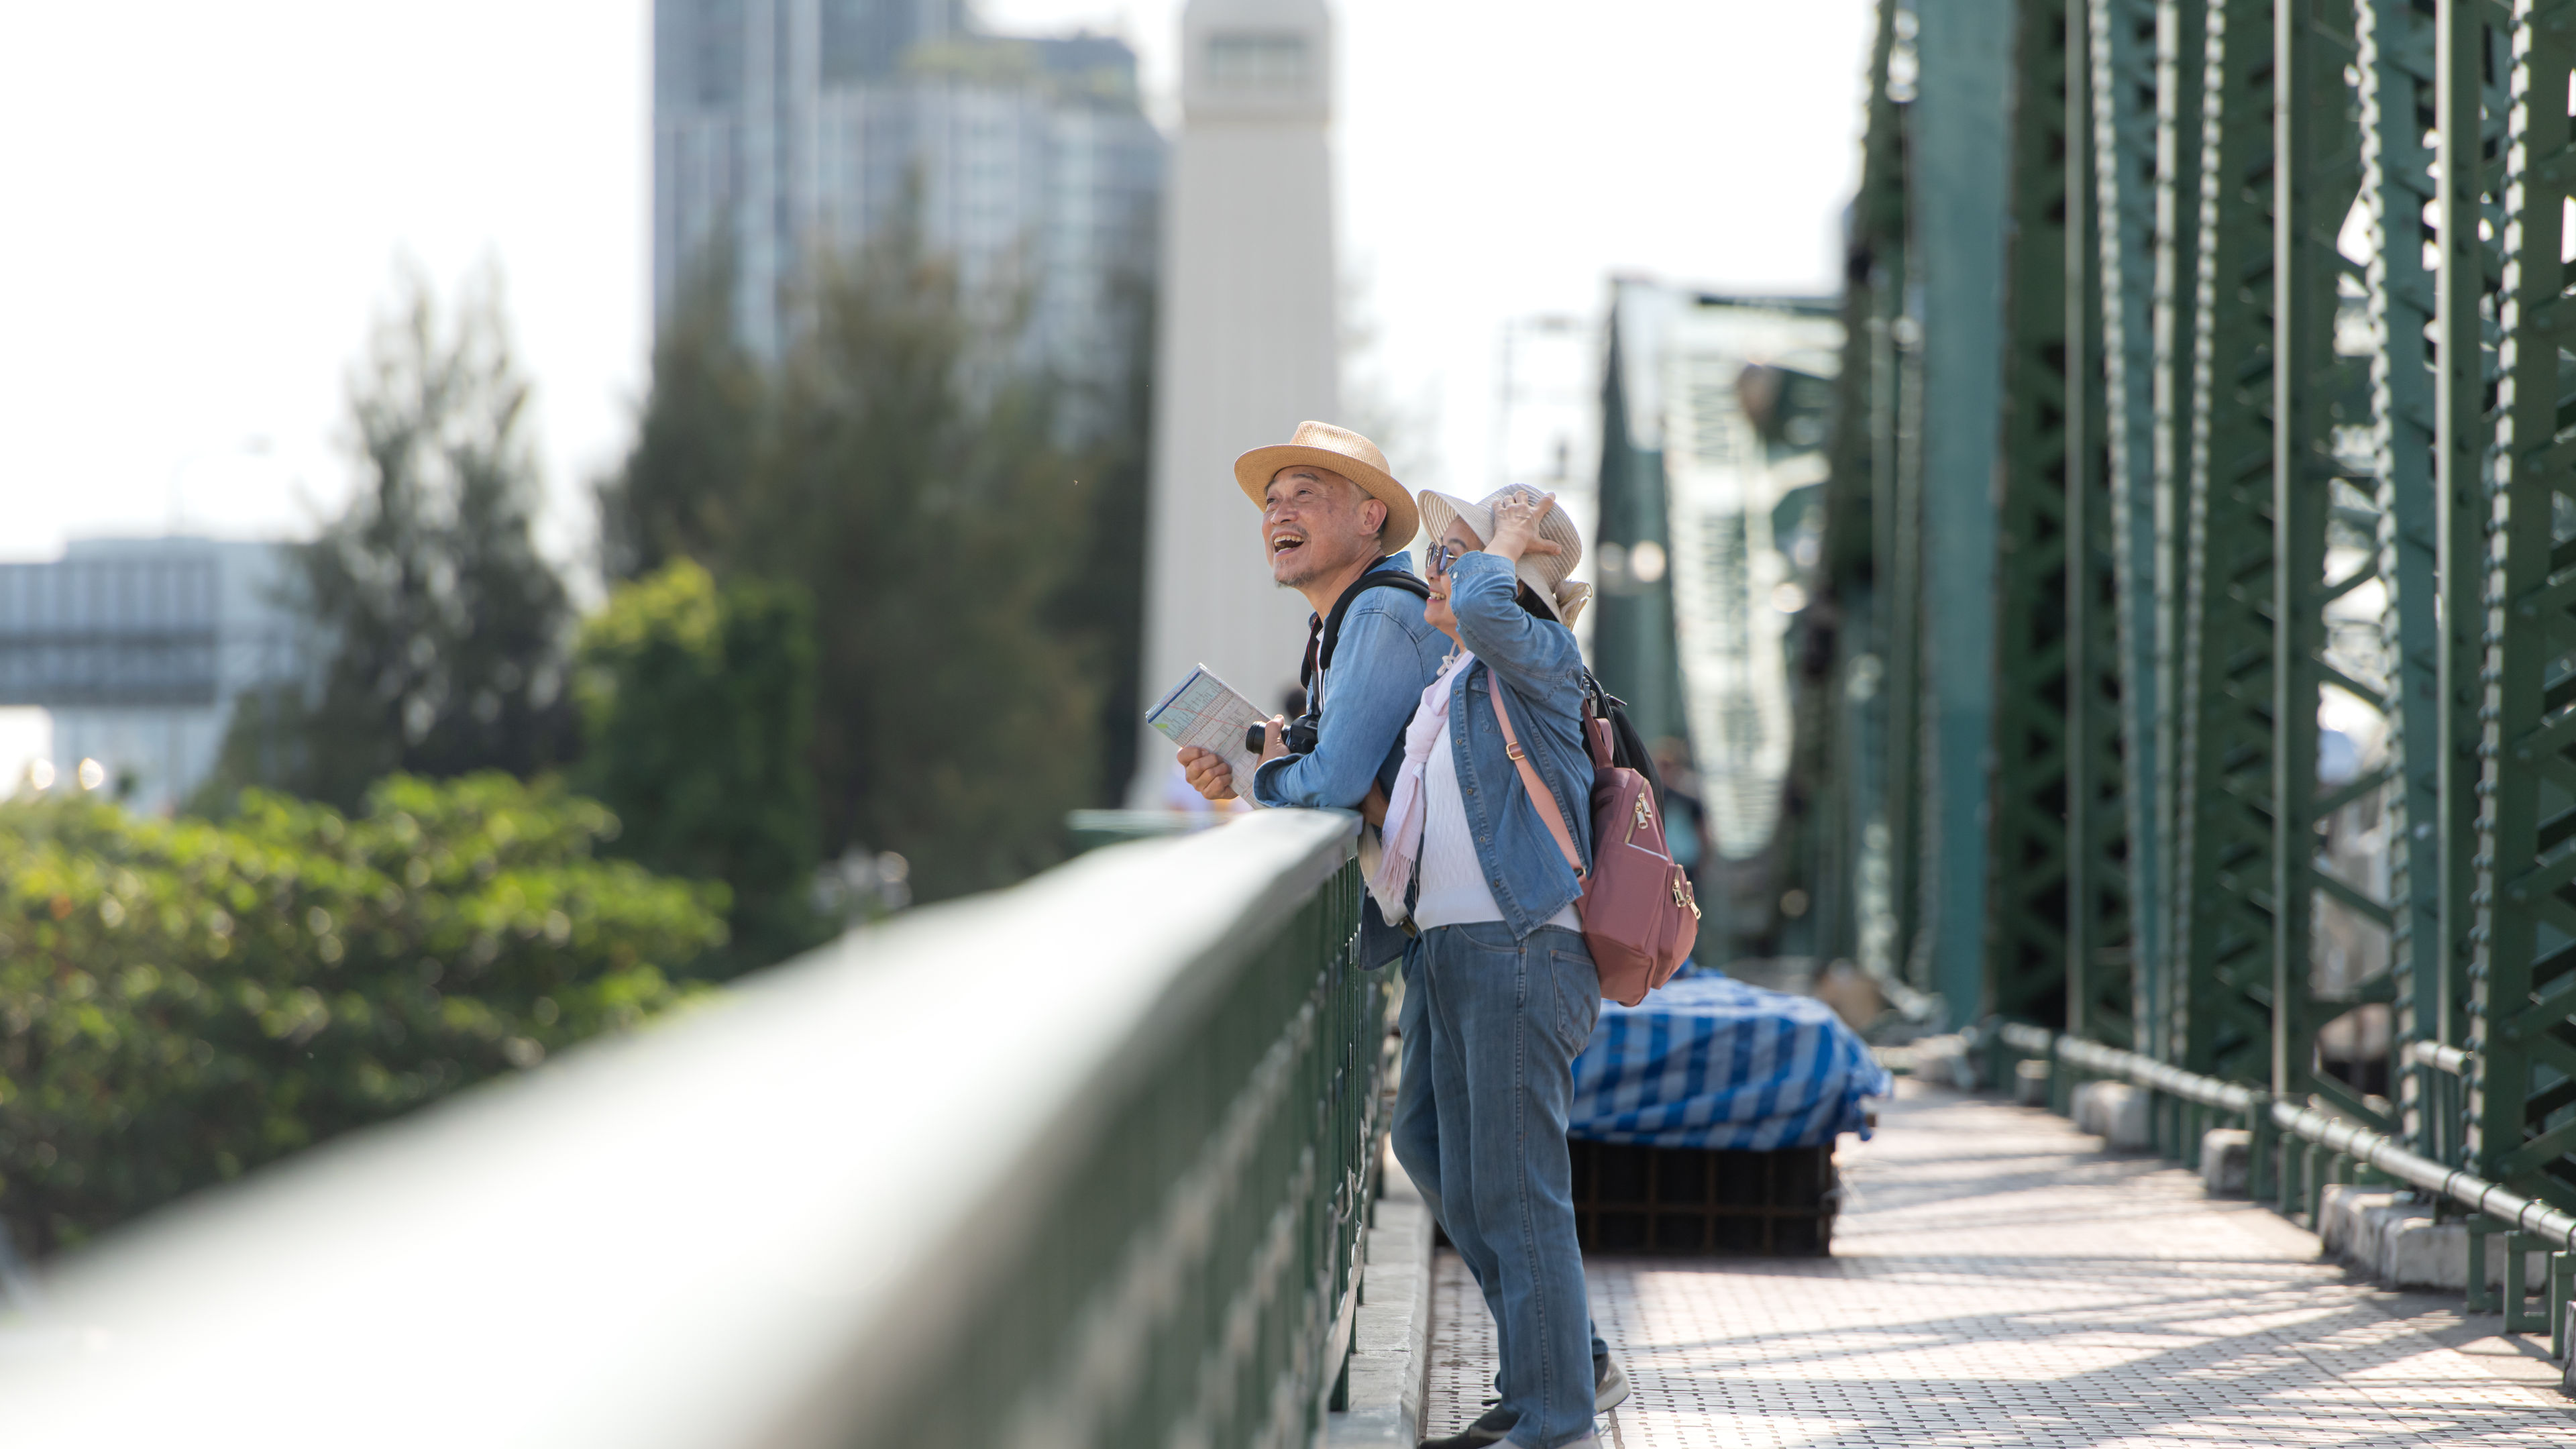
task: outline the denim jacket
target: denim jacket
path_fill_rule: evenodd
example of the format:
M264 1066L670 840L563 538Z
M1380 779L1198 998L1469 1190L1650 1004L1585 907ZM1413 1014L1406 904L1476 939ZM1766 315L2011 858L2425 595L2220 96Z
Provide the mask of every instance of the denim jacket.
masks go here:
M1324 706L1316 748L1311 753L1266 762L1256 770L1252 798L1264 806L1358 809L1373 783L1389 789L1401 764L1405 726L1450 648L1448 639L1426 621L1424 601L1396 588L1377 588L1358 595L1345 615L1335 649L1335 666L1317 686ZM1390 555L1372 569L1411 572L1408 555Z
M1515 938L1524 938L1581 895L1580 885L1510 757L1490 700L1499 679L1517 739L1551 793L1588 873L1591 867L1590 801L1594 767L1580 730L1585 671L1572 630L1520 607L1513 564L1497 556L1479 552L1462 555L1452 567L1451 603L1462 639L1478 661L1452 681L1449 735L1465 812L1489 888Z
M1448 639L1425 620L1423 600L1396 588L1375 588L1358 595L1345 615L1335 648L1334 666L1317 685L1324 706L1316 747L1310 754L1265 762L1255 772L1252 797L1263 805L1357 810L1373 783L1390 790L1402 763L1405 728L1450 648ZM1373 899L1364 900L1361 943L1363 967L1373 968L1402 953L1407 936L1386 922ZM1411 572L1408 556L1397 553L1372 568Z

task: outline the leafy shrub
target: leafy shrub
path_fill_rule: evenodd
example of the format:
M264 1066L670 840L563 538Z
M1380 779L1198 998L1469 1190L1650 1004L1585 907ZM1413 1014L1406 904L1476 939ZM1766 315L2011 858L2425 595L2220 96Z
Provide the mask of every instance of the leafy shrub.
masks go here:
M228 822L143 819L83 798L0 802L0 1215L21 1247L47 1253L179 1194L517 1067L589 1035L637 1023L681 998L671 978L724 940L725 887L656 877L634 863L594 857L618 821L600 804L490 772L439 783L398 775L377 784L360 816L253 790Z

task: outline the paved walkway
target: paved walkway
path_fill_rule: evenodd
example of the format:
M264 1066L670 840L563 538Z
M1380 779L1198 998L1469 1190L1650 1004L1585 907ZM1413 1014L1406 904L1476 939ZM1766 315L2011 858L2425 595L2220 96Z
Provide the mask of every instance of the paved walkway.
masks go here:
M2496 1316L2463 1320L2456 1296L2383 1292L2317 1260L2317 1240L2261 1207L2206 1198L2195 1175L2150 1158L2105 1155L2091 1139L2049 1113L1952 1095L1906 1082L1872 1143L1845 1142L1840 1158L1846 1197L1830 1260L1596 1258L1587 1264L1596 1317L1637 1387L1630 1403L1601 1422L1603 1444L1632 1449L1696 1446L2119 1446L2167 1442L2207 1446L2576 1445L2576 1404L2559 1395L2545 1340L2495 1337ZM1426 1432L1446 1435L1475 1415L1493 1370L1491 1322L1458 1260L1444 1249L1437 1272Z

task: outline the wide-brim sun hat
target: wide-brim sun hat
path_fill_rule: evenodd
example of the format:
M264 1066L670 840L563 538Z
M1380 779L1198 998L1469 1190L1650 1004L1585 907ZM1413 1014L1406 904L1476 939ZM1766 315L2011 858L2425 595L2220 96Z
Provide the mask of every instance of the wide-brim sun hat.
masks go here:
M1538 537L1558 545L1560 553L1526 553L1516 562L1515 575L1530 586L1561 623L1571 626L1591 598L1591 586L1566 577L1579 563L1583 553L1581 537L1561 504L1552 502L1535 529ZM1422 531L1426 539L1435 543L1446 535L1452 521L1463 521L1481 542L1491 543L1495 530L1493 505L1517 492L1537 495L1537 491L1515 484L1498 490L1474 503L1426 488L1419 495Z
M1251 449L1236 459L1235 474L1243 491L1257 507L1266 506L1265 492L1279 470L1297 464L1313 465L1350 479L1388 508L1387 518L1381 533L1382 549L1391 553L1408 547L1420 526L1417 506L1412 494L1390 474L1384 455L1372 441L1355 432L1319 421L1300 422L1289 443Z

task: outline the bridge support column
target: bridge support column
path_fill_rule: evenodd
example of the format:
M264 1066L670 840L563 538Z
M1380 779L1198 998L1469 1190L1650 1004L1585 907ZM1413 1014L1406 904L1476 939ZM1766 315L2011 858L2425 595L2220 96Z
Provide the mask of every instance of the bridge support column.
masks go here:
M1952 1023L1973 1020L1982 1007L1987 845L1984 817L1994 714L1996 642L1996 522L1994 504L2003 380L2013 10L1979 0L1917 0L1918 95L1912 115L1912 183L1917 194L1942 198L1914 216L1915 267L1922 295L1923 596L1942 604L1923 613L1928 780L1925 863L1930 986L1944 997Z

